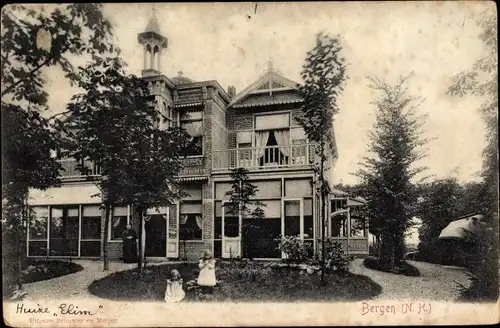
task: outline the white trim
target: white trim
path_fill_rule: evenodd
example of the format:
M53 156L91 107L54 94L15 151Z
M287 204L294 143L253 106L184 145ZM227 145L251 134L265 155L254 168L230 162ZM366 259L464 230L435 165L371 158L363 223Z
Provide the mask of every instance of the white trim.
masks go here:
M48 212L47 225L47 255L45 256L50 256L50 225L52 217L52 205L48 205L49 213Z
M274 80L287 87L293 90L297 90L299 84L280 75L272 71L265 74L258 79L233 98L227 107L231 107L232 106L253 92L260 93L260 91L265 92L269 92L269 90L257 90L261 85L267 82ZM284 88L272 89L272 84L270 87L271 93L273 90L278 91L284 90Z
M78 257L80 257L81 251L81 240L82 222L82 206L83 205L79 204L79 214L78 235Z

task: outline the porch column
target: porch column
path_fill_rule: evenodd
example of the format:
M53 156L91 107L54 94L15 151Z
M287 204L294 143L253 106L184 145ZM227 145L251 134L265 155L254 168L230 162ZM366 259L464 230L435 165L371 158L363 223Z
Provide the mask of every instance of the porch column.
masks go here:
M349 242L350 238L351 222L350 211L350 207L347 207L347 241L346 252L347 256L349 253Z

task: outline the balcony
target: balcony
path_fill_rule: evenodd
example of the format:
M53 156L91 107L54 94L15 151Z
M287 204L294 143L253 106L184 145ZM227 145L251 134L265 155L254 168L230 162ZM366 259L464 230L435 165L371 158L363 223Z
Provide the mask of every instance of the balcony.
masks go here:
M90 161L88 160L83 161L84 167L88 169L86 174L77 168L79 163L81 164L82 162L77 161L74 159L64 159L59 161L60 162L64 170L59 173L61 173L60 177L65 179L81 178L87 176L100 176L100 169Z
M315 155L315 144L298 144L296 145L274 146L247 148L241 148L225 150L217 150L213 151L213 171L221 171L230 170L237 167L243 167L249 169L266 169L271 170L279 168L310 168L316 160Z

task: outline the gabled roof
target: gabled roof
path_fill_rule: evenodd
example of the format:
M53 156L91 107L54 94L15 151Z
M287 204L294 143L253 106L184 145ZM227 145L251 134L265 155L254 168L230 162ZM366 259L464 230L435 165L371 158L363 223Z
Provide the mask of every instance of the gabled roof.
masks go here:
M260 78L234 97L228 107L244 107L246 102L252 105L250 106L265 105L272 103L283 103L300 102L301 100L297 93L299 84L280 75L270 66L269 70Z

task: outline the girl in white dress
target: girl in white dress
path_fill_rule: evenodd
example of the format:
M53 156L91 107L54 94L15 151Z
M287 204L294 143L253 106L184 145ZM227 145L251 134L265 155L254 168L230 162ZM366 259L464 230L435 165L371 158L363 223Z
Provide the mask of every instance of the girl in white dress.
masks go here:
M178 270L173 269L171 273L170 279L167 279L167 285L165 295L165 302L170 303L175 303L179 302L183 300L185 296L185 292L183 290L183 281Z
M197 281L198 285L203 286L209 293L213 293L213 288L216 284L215 267L215 261L210 251L206 250L202 259L200 259L199 264L200 272Z

